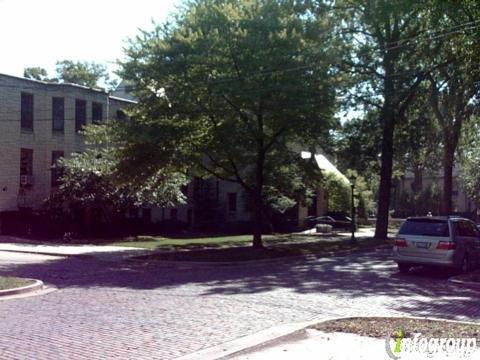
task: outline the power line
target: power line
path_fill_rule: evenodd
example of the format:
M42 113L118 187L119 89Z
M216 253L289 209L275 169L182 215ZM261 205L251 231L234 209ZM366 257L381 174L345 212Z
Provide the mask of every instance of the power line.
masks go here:
M459 30L452 31L451 30L457 29L463 27L467 27L466 29L460 29L463 30L470 30L478 27L480 24L473 27L468 27L468 26L475 24L480 23L480 20L471 21L463 23L443 29L432 34L431 35L442 32L446 31L450 31L446 33L437 35L440 38L446 35L457 33ZM387 44L383 47L384 48L380 47L376 50L382 51L399 48L398 46L408 45L407 43L413 40L417 40L421 37L428 33L428 29L425 32L410 38L401 41L405 41L405 44L396 44L393 42ZM427 40L434 39L435 38L431 38Z

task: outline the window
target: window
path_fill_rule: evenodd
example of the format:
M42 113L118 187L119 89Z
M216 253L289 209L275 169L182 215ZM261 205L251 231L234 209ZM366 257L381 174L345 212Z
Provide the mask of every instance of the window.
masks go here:
M399 231L399 235L417 235L428 236L449 237L449 229L447 220L425 219L407 219L401 227Z
M476 237L477 233L474 225L466 221L459 221L455 223L456 232L458 236L472 237Z
M126 120L127 118L127 117L124 111L122 110L117 110L116 112L116 116L117 120L122 121Z
M52 158L51 179L51 187L55 187L60 185L60 180L63 174L63 173L62 169L57 167L57 163L60 158L64 157L64 152L62 151L52 151Z
M142 211L142 220L145 222L150 223L151 221L151 209L149 208L143 208Z
M52 130L56 132L64 132L65 109L64 104L64 98L62 97L53 97L52 100Z
M170 219L176 221L178 218L178 210L174 208L175 209L171 209L170 214Z
M237 208L237 194L235 193L228 193L228 211L232 213L236 212Z
M33 132L33 94L21 92L21 129L26 130L32 130Z
M33 175L33 151L32 149L28 149L22 148L21 151L20 173L21 177L23 175Z
M101 103L92 102L92 123L97 124L103 121L103 107Z
M75 104L75 131L77 132L81 131L86 124L86 102L87 101L83 100L76 99Z
M20 156L20 184L21 188L28 187L33 185L33 149L26 149L22 148Z

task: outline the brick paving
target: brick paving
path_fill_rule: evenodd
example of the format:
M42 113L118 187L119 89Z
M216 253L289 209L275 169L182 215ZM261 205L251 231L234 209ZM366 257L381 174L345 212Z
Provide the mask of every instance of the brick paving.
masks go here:
M447 277L438 273L425 271L406 276L398 273L393 262L388 260L388 250L327 259L303 261L285 261L260 265L230 266L190 266L155 262L149 263L92 259L41 257L0 253L0 274L34 277L58 287L58 291L41 296L19 299L0 301L0 359L171 359L282 324L332 316L383 315L409 315L480 321L479 292L474 290L462 290L447 283Z

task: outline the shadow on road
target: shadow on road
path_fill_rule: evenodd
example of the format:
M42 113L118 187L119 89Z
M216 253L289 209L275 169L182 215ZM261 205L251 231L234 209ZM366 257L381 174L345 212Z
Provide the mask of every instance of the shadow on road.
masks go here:
M399 300L393 302L392 310L407 312L411 315L450 318L458 318L459 314L467 314L471 318L479 313L478 305L480 292L453 286L448 283L448 273L428 269L416 268L409 274L405 275L398 273L395 264L387 258L389 251L366 252L340 257L335 257L312 260L286 260L258 265L247 264L231 266L214 265L210 266L184 265L155 261L146 262L126 260L106 261L90 258L64 258L32 264L16 264L0 267L0 275L11 275L37 278L61 288L74 287L99 287L141 289L174 289L186 284L197 285L202 296L220 295L225 296L241 294L259 294L280 288L300 294L329 294L349 299L353 302L361 298L384 296Z

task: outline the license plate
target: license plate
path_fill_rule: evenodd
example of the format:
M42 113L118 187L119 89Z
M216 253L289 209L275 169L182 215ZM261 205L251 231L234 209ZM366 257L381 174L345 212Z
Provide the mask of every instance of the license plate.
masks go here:
M416 242L416 247L419 248L428 249L430 245L430 243L426 242Z

